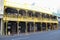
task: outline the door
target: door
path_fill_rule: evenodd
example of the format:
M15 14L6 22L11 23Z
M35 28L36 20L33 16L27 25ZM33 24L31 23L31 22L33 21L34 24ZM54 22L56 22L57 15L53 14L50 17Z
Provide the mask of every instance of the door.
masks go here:
M25 33L26 29L26 22L21 21L20 23L19 21L19 33Z
M17 34L17 22L15 21L9 21L7 26L8 34L10 32L11 35L16 34Z

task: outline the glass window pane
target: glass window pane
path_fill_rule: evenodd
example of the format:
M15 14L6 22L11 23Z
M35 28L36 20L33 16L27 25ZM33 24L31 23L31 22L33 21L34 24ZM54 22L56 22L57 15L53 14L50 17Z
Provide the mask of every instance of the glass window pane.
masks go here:
M30 11L30 9L27 13L29 17L32 17L33 11Z
M19 9L19 14L22 16L26 16L26 11L22 9L20 11Z
M14 14L19 12L16 10L16 9L8 7L8 8L5 9L5 12L9 14Z

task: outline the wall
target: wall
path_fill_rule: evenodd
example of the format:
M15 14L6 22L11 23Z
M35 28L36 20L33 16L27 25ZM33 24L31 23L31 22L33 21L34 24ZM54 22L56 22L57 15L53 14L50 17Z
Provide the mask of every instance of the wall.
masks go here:
M4 0L0 0L0 14L3 14L4 2Z

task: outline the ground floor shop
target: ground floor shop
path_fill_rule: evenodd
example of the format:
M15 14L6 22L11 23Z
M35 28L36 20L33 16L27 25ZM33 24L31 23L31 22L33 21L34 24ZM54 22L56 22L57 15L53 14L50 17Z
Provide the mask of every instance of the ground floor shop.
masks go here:
M2 34L7 35L11 35L23 33L38 32L43 31L56 30L58 28L58 24L57 23L53 23L43 22L33 22L21 21L4 21L6 22L2 21L3 22L2 33ZM1 20L0 22L0 26L1 26ZM0 29L1 29L2 28L0 28Z

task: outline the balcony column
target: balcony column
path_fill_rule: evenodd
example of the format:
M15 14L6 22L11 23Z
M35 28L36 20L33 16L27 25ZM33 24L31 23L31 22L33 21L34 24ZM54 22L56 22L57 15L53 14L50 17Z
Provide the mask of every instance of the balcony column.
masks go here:
M47 23L46 24L46 32L48 30Z
M56 23L57 27L56 29L58 30L58 23L57 24Z
M35 21L34 24L34 33L36 29L35 28Z
M27 29L27 24L28 22L26 20L26 28L25 33L28 34Z
M42 21L41 23L41 32L42 30Z
M17 21L17 33L19 36L19 21Z
M16 10L18 11L17 18L17 33L19 36L19 9Z

